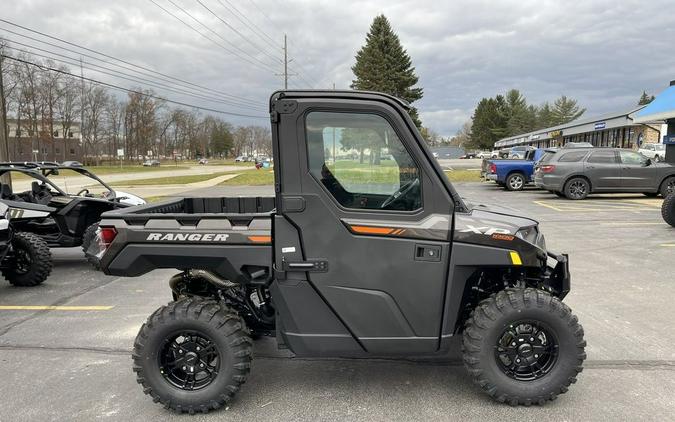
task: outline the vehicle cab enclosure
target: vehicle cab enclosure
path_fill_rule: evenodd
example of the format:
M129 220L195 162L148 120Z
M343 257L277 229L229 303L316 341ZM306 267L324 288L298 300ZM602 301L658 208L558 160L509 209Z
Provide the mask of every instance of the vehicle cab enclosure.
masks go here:
M339 92L279 92L271 97L271 111L275 161L276 212L273 216L274 278L270 288L278 315L276 327L279 339L297 354L317 355L430 353L446 349L468 307L475 307L474 284L487 283L481 289L487 295L489 283L497 283L499 289L519 277L536 277L561 298L569 290L566 261L562 256L555 277L546 265L547 255L535 221L468 207L454 190L420 136L401 101L383 94ZM518 250L523 262L513 262L511 251ZM526 241L522 229L531 230ZM383 155L392 156L393 160L382 160Z

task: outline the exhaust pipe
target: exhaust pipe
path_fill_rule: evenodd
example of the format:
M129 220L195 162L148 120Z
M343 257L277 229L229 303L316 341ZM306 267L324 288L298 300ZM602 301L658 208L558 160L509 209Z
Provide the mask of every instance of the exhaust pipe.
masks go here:
M230 289L239 285L221 277L210 271L197 269L190 269L185 272L176 274L170 278L169 283L171 289L174 293L178 294L177 288L179 283L191 279L201 279L206 281L220 289Z

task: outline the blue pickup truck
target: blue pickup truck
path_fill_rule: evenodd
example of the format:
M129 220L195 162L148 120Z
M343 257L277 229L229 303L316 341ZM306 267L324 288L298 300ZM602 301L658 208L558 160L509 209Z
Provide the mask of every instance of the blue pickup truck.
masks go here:
M499 185L505 187L505 189L512 191L522 190L527 183L533 183L534 165L543 155L546 149L532 149L527 151L524 159L516 159L488 160L486 179L495 181Z

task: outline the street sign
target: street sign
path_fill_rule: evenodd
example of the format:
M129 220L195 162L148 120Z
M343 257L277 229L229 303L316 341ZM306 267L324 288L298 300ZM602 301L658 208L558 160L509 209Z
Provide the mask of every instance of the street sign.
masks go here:
M117 157L123 157L124 155L124 149L117 149Z

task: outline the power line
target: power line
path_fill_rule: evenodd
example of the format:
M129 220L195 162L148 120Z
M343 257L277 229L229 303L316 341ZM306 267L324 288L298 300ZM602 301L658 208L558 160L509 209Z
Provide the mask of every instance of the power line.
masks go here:
M83 67L86 69L133 82L140 83L145 83L155 88L161 89L207 101L259 111L264 111L264 108L233 102L231 100L221 99L193 93L154 81L111 69L107 67L80 60L80 67L84 64L105 70L92 69L91 67ZM7 46L7 48L62 63L76 66L79 64L73 62L79 60L77 59L41 48L7 39L13 43L68 59L68 60L59 59L54 57L36 53L33 51Z
M241 17L239 18L233 13L238 20L246 25L246 23L240 19L242 18L248 22L250 24L249 28L261 38L267 42L276 49L280 48L278 41L273 38L260 28L243 13L236 8L229 0L224 1ZM226 6L225 6L221 0L216 0L220 5L227 10L230 11L230 9Z
M238 51L234 51L209 37L168 10L163 7L154 0L148 0L164 11L191 29L229 53L234 55L243 60L268 72L273 71L269 68L269 64L262 61L243 50L200 21L187 11L171 0L166 0L193 20L225 42L230 45Z
M196 0L199 4L220 21L234 32L239 35L242 39L250 44L264 54L271 58L275 61L279 61L279 58L272 55L266 50L262 48L255 43L249 38L248 38L226 21L208 7L200 0Z
M96 84L125 92L133 93L139 95L174 104L220 114L241 117L261 119L268 119L268 116L252 115L230 112L196 105L170 99L145 92L135 90L126 88L113 84L74 74L61 69L54 68L36 63L6 55L0 54L1 57L18 62L34 66L42 70L46 70L56 72L65 75L80 79Z
M256 104L260 104L260 102L243 97L216 90L206 87L175 77L130 62L77 44L27 27L0 18L0 21L7 24L21 29L62 43L86 51L102 56L151 73L159 75L165 78L208 91L213 92L239 100ZM66 48L21 34L3 28L5 31L49 45L66 50ZM101 58L96 60L104 61ZM91 56L87 56L91 58L95 58ZM77 52L77 54L84 54Z

